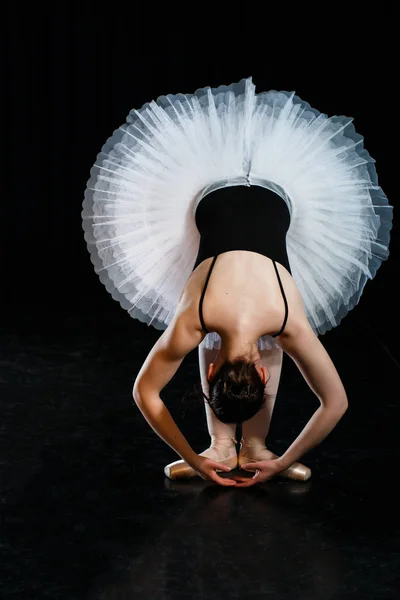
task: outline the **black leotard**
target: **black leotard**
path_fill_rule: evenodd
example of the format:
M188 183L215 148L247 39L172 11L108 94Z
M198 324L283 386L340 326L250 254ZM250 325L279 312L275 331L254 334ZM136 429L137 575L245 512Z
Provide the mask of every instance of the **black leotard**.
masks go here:
M206 290L212 270L219 254L233 250L244 250L256 252L272 259L279 283L285 307L285 317L280 331L271 336L276 337L282 333L286 325L288 314L288 304L276 264L278 261L291 273L286 248L286 234L290 224L290 213L285 201L277 194L268 189L257 186L232 186L218 189L210 193L200 200L195 216L196 224L201 236L199 250L193 270L208 257L214 256L201 296L199 306L200 321L205 332L209 332L205 325L202 313L202 307Z

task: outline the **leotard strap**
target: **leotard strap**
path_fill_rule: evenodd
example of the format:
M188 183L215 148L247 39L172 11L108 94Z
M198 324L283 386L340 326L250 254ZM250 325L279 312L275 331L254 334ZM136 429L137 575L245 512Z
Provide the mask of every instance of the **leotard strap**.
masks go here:
M288 316L288 305L284 290L278 270L276 264L277 263L273 260L274 267L276 272L280 287L285 306L285 315L282 327L278 333L272 335L272 337L276 337L282 334L286 325Z
M201 324L203 329L206 333L210 333L205 325L202 312L202 307L205 294L212 270L216 261L218 255L215 255L208 273L203 290L201 296L199 304L199 313Z

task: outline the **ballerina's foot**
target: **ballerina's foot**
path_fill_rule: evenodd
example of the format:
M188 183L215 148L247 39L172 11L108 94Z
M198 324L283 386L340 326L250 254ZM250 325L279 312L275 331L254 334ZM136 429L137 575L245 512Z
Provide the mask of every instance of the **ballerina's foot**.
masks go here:
M244 464L250 462L255 462L265 460L269 460L277 458L277 455L273 453L264 446L250 446L242 443L241 446L238 459L238 463L239 467ZM311 469L303 464L295 461L289 468L281 472L278 476L288 479L300 481L307 481L311 476Z
M238 462L235 444L229 447L218 447L212 446L200 453L200 456L204 456L218 462L228 466L233 469L237 467ZM198 473L192 469L184 460L178 460L169 464L164 467L164 472L167 477L172 480L189 478L198 476Z

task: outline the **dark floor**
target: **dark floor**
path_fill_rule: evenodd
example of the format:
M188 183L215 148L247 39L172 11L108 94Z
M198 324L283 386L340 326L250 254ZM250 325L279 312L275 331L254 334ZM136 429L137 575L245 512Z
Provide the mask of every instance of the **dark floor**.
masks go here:
M199 479L177 483L164 479L163 466L176 458L172 450L156 437L132 402L131 389L137 371L160 333L132 320L110 300L110 310L103 314L46 314L13 316L2 326L0 351L1 421L1 582L3 598L19 600L169 599L212 600L245 599L394 600L400 597L398 484L399 452L398 363L386 343L367 327L362 312L356 309L337 329L322 338L343 379L350 401L349 411L328 439L303 460L314 472L309 483L274 481L245 490L225 489ZM317 403L291 361L285 357L283 374L269 442L270 449L282 453L311 414ZM197 452L209 445L201 406L190 407L183 418L182 394L197 378L197 350L188 356L162 397Z

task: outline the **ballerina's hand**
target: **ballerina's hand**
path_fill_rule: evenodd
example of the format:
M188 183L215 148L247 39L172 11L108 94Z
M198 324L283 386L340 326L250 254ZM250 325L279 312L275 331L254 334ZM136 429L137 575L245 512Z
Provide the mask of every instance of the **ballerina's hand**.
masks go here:
M236 486L236 482L232 479L222 478L217 474L216 470L227 472L231 471L231 468L226 465L217 462L211 459L204 457L198 455L194 461L190 465L202 478L208 480L212 480L219 484L223 486Z
M235 480L239 482L236 487L240 488L243 487L249 487L261 482L267 481L280 473L282 469L277 459L272 459L270 460L266 460L254 462L250 462L242 465L241 468L246 471L255 472L254 476L250 478L237 475L234 476Z

